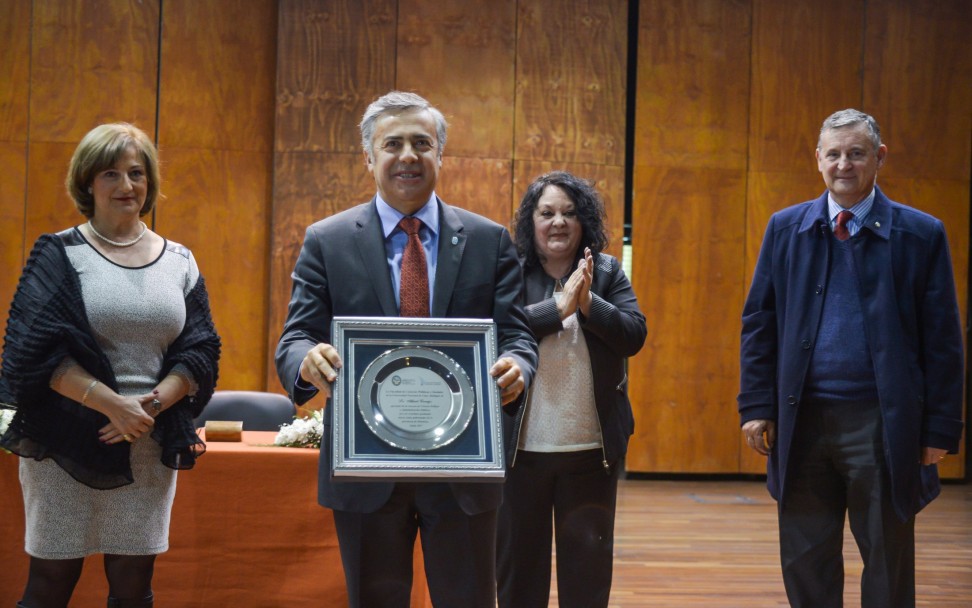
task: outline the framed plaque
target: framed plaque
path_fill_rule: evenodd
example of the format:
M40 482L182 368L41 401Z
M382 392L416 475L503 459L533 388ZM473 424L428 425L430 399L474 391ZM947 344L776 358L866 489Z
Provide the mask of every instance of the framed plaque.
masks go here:
M495 324L487 319L368 317L334 317L331 335L344 363L334 383L332 395L332 476L338 480L397 480L503 481L505 474L499 389L487 372L497 357Z

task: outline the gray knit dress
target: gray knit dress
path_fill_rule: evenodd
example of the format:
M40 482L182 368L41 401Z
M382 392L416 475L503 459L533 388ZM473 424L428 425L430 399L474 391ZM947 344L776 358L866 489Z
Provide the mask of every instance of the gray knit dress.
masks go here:
M161 448L148 432L132 444L131 461L134 483L111 490L95 490L73 479L52 460L20 459L20 476L26 512L25 551L32 556L47 559L77 558L96 553L131 555L157 554L167 550L170 514L176 487L176 472L160 463ZM80 277L85 310L98 343L110 360L121 394L144 394L155 388L167 348L179 335L186 321L185 296L195 284L200 274L189 249L167 240L161 255L148 265L137 268L123 267L108 260L82 238L77 245L67 247L68 258Z

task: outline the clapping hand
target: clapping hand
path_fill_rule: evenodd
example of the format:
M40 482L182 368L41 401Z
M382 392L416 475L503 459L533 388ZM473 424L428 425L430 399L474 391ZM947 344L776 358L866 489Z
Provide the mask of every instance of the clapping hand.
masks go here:
M572 273L565 284L561 295L557 303L561 321L573 314L579 309L585 316L589 315L591 300L591 287L594 269L593 256L590 248L585 248L585 256L578 263L577 267Z

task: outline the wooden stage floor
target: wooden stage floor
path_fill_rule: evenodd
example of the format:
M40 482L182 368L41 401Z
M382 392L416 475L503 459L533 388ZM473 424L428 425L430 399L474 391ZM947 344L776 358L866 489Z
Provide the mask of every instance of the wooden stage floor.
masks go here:
M663 481L623 480L620 485L615 547L614 576L610 606L620 608L652 607L763 608L787 607L779 567L775 504L760 481ZM972 484L951 484L944 486L942 495L918 515L916 527L917 549L917 606L940 608L972 607ZM845 532L845 607L860 606L859 582L862 565L848 528ZM555 580L552 584L550 606L557 606Z

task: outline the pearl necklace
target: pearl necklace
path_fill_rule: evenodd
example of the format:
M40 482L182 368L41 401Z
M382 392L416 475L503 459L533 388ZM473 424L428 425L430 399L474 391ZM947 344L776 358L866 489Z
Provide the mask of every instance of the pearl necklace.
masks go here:
M147 231L147 227L145 223L141 221L139 222L142 228L140 233L133 240L126 242L119 242L111 240L99 233L94 227L90 219L87 224L92 233L104 242L116 247L124 248L133 246L141 240Z

